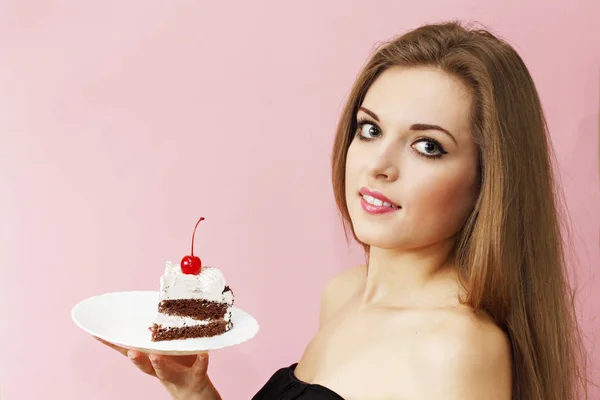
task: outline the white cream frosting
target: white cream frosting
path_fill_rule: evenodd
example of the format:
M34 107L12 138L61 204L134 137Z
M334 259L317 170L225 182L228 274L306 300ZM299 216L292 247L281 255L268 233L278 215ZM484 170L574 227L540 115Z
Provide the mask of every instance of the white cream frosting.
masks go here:
M176 316L159 313L154 323L156 323L166 328L171 327L181 327L190 326L205 325L215 321L205 320L198 320L188 317ZM227 312L222 320L229 322L231 318L230 312Z
M220 269L204 265L198 275L183 273L179 265L171 262L167 260L164 274L160 279L160 289L159 302L164 300L175 299L205 299L209 301L221 302L226 303L231 306L233 303L233 296L231 292L223 293L226 283L224 275Z

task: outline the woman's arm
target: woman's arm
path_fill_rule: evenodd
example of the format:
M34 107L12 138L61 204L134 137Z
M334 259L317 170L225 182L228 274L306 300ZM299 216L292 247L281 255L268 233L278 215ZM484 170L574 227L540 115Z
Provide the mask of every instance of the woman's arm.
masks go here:
M432 399L457 400L510 400L512 396L512 381L511 348L509 340L503 331L490 321L474 315L457 315L450 318L435 332L430 334L423 344L421 362L414 367L415 377L422 383L417 386L420 392L415 398L426 400Z

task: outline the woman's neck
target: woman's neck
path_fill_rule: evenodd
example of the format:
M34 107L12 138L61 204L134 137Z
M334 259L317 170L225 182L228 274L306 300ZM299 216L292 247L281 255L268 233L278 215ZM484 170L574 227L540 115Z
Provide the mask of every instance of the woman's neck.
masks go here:
M369 259L366 280L361 302L365 307L376 304L389 304L409 306L422 303L422 299L425 292L429 292L428 288L439 287L438 291L448 289L448 282L456 282L456 272L451 258L452 250L454 245L453 241L444 241L428 247L411 250L389 250L373 247L369 251ZM451 284L450 287L454 288L457 286Z

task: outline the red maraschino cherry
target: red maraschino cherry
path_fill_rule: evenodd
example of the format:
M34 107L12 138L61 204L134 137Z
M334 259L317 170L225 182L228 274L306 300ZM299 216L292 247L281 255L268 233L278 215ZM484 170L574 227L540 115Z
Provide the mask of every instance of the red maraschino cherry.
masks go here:
M202 265L200 258L194 255L194 240L197 226L201 221L205 219L204 217L200 217L198 221L195 226L192 238L191 251L191 255L184 256L180 263L182 272L185 274L192 274L196 275L200 273Z

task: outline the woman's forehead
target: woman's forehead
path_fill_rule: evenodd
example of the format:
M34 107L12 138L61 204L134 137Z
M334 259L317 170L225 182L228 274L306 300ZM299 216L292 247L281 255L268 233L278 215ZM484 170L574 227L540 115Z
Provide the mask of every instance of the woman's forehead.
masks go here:
M460 131L469 130L472 100L469 89L460 79L433 67L392 67L381 74L370 87L365 96L362 106L377 114L383 125L408 125L416 123L426 123L444 126L449 130Z

